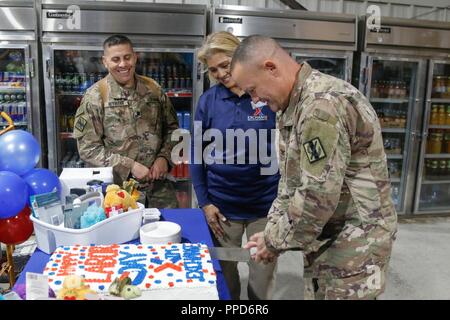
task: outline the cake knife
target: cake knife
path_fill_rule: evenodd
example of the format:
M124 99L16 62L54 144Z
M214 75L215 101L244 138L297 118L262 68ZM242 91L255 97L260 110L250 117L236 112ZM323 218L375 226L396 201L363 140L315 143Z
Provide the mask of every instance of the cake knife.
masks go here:
M208 249L212 259L227 261L246 262L250 261L250 250L242 248L236 248L214 247L208 247Z

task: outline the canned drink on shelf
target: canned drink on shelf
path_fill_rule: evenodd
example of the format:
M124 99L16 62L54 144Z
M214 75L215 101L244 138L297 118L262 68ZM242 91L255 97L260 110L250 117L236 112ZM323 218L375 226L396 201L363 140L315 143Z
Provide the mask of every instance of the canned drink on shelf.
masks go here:
M190 112L184 112L183 117L183 129L190 130L191 120L191 116Z
M17 103L17 113L16 118L17 120L15 121L19 122L23 122L24 120L23 113L24 115L24 107L22 103Z

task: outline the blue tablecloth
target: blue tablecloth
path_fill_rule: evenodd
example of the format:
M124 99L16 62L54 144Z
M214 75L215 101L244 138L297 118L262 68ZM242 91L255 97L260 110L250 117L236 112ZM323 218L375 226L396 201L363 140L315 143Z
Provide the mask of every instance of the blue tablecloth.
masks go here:
M209 246L213 246L213 242L208 229L203 213L200 209L162 209L161 211L163 220L171 221L179 224L182 229L182 242L199 243L203 243ZM15 287L21 284L25 284L26 278L26 272L42 273L50 257L51 256L38 249L32 254L32 255L21 273L15 285ZM217 286L220 300L229 300L230 298L229 292L219 263L217 260L213 260L213 264L217 275ZM129 243L137 243L140 241L136 240Z

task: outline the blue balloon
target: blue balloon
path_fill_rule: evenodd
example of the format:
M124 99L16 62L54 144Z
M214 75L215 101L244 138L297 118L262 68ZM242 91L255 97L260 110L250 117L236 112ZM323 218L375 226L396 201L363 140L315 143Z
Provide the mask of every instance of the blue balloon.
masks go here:
M36 139L28 132L21 130L12 130L0 136L0 171L10 171L15 173L18 175L22 175L34 168L39 161L41 149Z
M49 170L40 168L35 168L30 171L22 176L28 186L29 190L29 195L35 195L52 192L56 188L60 196L61 194L61 184L56 174Z
M0 219L5 219L16 216L24 208L27 203L28 197L28 188L26 183L21 177L16 174L12 172L6 171L0 171Z

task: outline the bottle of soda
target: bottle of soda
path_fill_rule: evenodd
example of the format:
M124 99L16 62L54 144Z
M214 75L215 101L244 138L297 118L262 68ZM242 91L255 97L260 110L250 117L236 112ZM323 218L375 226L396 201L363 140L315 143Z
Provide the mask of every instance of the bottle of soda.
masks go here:
M90 73L89 76L89 86L91 86L96 82L96 78L94 73Z
M64 92L66 93L70 93L72 89L72 73L66 73L65 75L64 88Z
M80 79L79 74L74 74L73 78L72 79L72 84L71 91L74 93L78 93L80 88Z
M56 91L58 92L62 92L63 90L63 82L62 75L59 73L55 75L55 83Z

